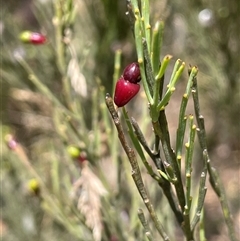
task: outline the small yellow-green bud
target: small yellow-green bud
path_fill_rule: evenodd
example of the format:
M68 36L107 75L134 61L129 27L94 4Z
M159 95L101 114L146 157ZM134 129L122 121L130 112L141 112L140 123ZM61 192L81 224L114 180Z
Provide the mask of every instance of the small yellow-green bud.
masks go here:
M40 186L38 181L34 178L32 180L31 178L28 182L27 187L28 185L28 190L32 193L36 195L38 195L40 191Z
M73 158L78 158L80 154L80 152L79 148L78 148L74 146L68 146L67 149L68 154Z

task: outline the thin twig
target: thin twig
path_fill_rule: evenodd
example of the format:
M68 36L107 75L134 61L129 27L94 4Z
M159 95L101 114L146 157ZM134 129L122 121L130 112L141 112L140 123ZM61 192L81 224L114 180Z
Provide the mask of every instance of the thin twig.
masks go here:
M175 194L173 193L171 185L169 181L163 178L158 183L159 185L162 189L164 194L168 200L170 206L180 226L182 225L183 221L183 217L178 205ZM159 152L157 155L152 152L148 146L142 132L141 131L135 119L133 118L131 118L133 127L134 127L135 132L138 139L146 151L152 159L153 161L160 170L164 171L163 167L162 166L162 161L159 155Z
M154 78L153 71L152 69L150 56L148 51L148 47L147 44L146 39L143 39L143 49L144 59L146 64L145 65L146 75L146 79L148 83L149 89L152 96L153 96L153 90L154 80L155 82Z
M149 241L153 241L153 237L152 237L149 225L146 219L142 209L139 209L138 212L138 216L141 223L144 229L145 234L147 237Z
M131 123L134 129L136 135L139 141L145 150L154 162L158 169L161 169L161 159L158 152L157 154L153 153L153 152L148 145L142 132L138 124L134 118L132 116L131 121Z
M148 210L153 221L155 226L159 233L165 241L169 241L170 240L164 229L157 216L152 204L151 203L148 197L146 189L144 185L139 167L137 161L134 150L129 146L125 137L121 123L118 115L113 103L113 101L109 94L107 94L106 97L106 103L113 120L118 132L118 136L121 143L127 155L131 165L132 169L132 176L136 186L144 202L144 203Z
M210 183L217 196L218 196L221 204L224 217L228 230L230 238L231 241L237 241L236 235L234 229L233 222L229 207L227 201L227 199L224 188L217 171L211 164L210 160L208 157L207 166L207 171L208 169ZM195 113L197 120L199 131L199 136L198 134L200 145L201 147L203 152L208 156L207 146L206 141L206 133L204 123L204 119L202 115L200 113L200 108L198 94L197 80L195 77L193 81L192 91L193 99L194 103Z
M166 117L165 112L163 109L160 113L159 120L158 122L153 122L153 127L155 131L155 133L160 136L159 137L161 141L168 167L171 167L171 171L172 170L175 177L173 182L182 212L184 215L185 209L185 199L183 185L180 171L179 167L175 153L171 147L170 137L168 129L167 121ZM187 238L187 240L193 240L193 232L191 231L190 224L189 216L185 216L184 221L182 224L183 229L185 234Z
M162 182L162 177L158 175L154 172L152 167L148 162L146 159L146 158L140 144L139 145L139 140L135 137L134 130L131 121L128 116L126 109L123 106L123 112L125 120L129 129L128 128L128 132L135 148L141 159L148 172L150 176L158 182Z
M204 166L201 174L199 188L199 192L198 197L196 210L192 221L191 224L191 230L193 230L193 232L195 228L200 219L204 204L204 202L207 190L206 184L207 170L207 163L209 158L206 150L204 150L203 154L204 162Z

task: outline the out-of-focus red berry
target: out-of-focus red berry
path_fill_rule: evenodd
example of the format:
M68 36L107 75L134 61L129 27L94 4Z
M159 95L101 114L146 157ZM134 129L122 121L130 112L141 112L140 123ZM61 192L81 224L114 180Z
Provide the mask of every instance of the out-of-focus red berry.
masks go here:
M27 43L28 43L36 45L44 44L47 41L46 36L40 33L28 31L25 31L21 33L19 37L22 42Z
M77 158L80 163L81 164L85 162L86 160L87 162L87 158L86 153L82 152L81 153L78 157L79 158Z
M8 134L5 136L5 140L9 148L9 149L14 150L17 148L18 144L17 142L13 136L14 135Z

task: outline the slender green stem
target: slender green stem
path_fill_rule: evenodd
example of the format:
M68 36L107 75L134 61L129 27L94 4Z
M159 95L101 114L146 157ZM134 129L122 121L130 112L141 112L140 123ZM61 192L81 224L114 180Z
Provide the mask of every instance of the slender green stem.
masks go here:
M184 69L185 65L184 61L180 66L180 60L177 60L177 61L174 68L173 73L170 80L168 87L167 85L167 90L164 96L160 102L157 107L158 112L159 111L167 105L169 101L171 96L175 90L175 85L176 83L179 79Z
M132 3L134 14L136 11L141 12L139 10L138 1L139 0L131 0L131 5Z
M187 205L184 208L183 216L184 218L184 231L186 238L187 241L192 241L194 240L193 236L193 232L190 227L190 211Z
M134 29L135 15L133 11L133 7L131 2L133 1L129 0L126 0L126 4L127 10L126 14L128 18L130 25L130 27L134 35Z
M224 187L218 173L216 169L210 166L210 162L209 161L208 170L210 177L210 182L212 186L220 201L223 213L224 218L228 229L229 235L231 241L237 241L237 240L234 229L232 217L230 210L228 205L227 198Z
M60 0L56 0L54 5L55 13L55 17L54 21L55 25L55 29L56 33L55 32L56 40L56 50L57 56L56 61L57 59L57 65L61 74L64 75L65 73L66 68L65 61L65 49L63 41L63 22L62 24L63 16L63 12Z
M172 73L170 79L169 84L170 86L170 82L171 84L176 74L182 63L182 60L178 59L177 60L175 63Z
M145 66L146 78L148 85L151 96L153 96L153 86L155 81L154 78L151 62L148 49L147 46L147 44L146 39L143 39L143 48L144 56Z
M108 145L111 151L111 157L112 157L114 162L116 163L117 163L117 157L118 153L117 150L117 146L118 140L117 135L115 131L112 131L112 124L109 119L108 113L105 102L101 102L100 105L101 115L103 119L105 128L105 131L108 136L112 136L112 138L107 138ZM103 86L99 86L100 92L100 99L103 100L104 100L105 96L105 87ZM116 159L116 162L115 161Z
M234 229L233 222L229 207L227 201L227 199L224 188L221 181L219 176L218 173L215 168L213 168L211 164L210 159L208 159L207 164L207 171L208 169L210 183L217 196L218 196L222 207L224 218L228 229L229 235L231 241L237 241L236 235ZM198 79L194 78L192 89L192 93L193 97L195 113L197 120L199 131L199 135L198 136L200 145L203 151L205 151L206 155L208 155L206 137L206 133L204 123L204 119L202 115L200 113L200 108L198 95L197 80Z
M91 117L92 122L91 124L94 135L94 139L91 143L90 141L90 145L88 148L90 152L95 153L98 155L100 155L101 150L100 149L100 141L101 143L100 136L101 135L100 132L98 123L99 117L99 96L100 94L98 89L94 89L92 95L92 115L91 113L92 119Z
M153 125L154 129L159 136L161 141L165 157L167 162L172 166L176 179L176 180L173 184L175 188L179 203L183 214L185 210L185 198L182 180L180 171L176 157L175 153L174 152L171 147L169 134L166 117L164 111L160 112L159 122L157 123L153 123ZM192 233L190 231L190 226L189 219L184 218L189 222L184 222L182 227L187 237L191 238Z
M199 240L202 241L207 241L206 237L205 236L204 218L204 211L203 209L200 213L200 218L199 233Z
M175 194L174 193L171 184L167 180L163 179L164 180L162 184L160 185L163 191L163 192L167 199L172 211L173 211L174 214L177 221L181 228L183 228L183 216L179 207L178 201Z
M161 182L161 177L155 173L150 165L147 161L142 149L139 143L139 141L136 137L133 128L132 122L129 118L126 110L123 106L123 112L124 118L127 124L128 128L128 132L136 150L140 157L150 176L158 182Z
M136 136L143 147L148 154L154 162L158 169L161 169L161 159L158 152L157 153L153 153L153 152L149 147L142 132L135 119L133 118L131 118L131 123L134 129Z
M141 223L144 229L145 234L147 237L149 241L153 241L153 237L152 237L149 225L146 219L142 209L139 209L138 212L138 216Z
M41 81L40 80L31 68L22 57L18 57L16 58L19 63L25 70L29 75L29 80L36 86L38 90L50 99L55 105L63 109L65 113L65 115L69 115L75 119L81 121L83 120L79 117L79 116L72 112L68 109L61 103L47 86Z
M120 76L121 61L121 57L122 53L121 50L117 50L115 53L114 67L113 82L113 86L112 93L114 93L114 90L116 83Z
M143 86L148 100L151 105L153 101L149 87L145 74L144 58L143 47L142 30L141 25L141 21L139 12L136 11L135 14L136 19L135 24L135 40L137 52L138 57L138 61L140 69Z
M191 224L191 230L195 231L194 230L195 228L200 219L201 215L202 212L203 214L203 210L204 202L207 190L206 184L207 170L207 163L209 159L208 154L206 150L204 150L203 153L204 164L200 179L199 188L199 192L198 197L196 210L192 221Z
M57 0L54 2L55 14L54 23L55 23L56 49L56 62L60 73L62 77L63 94L64 94L66 104L71 111L73 107L73 102L71 92L71 87L69 78L67 76L66 72L68 63L67 65L66 55L67 45L64 40L66 28L70 26L69 25L68 21L73 21L69 17L73 15L73 9L71 8L72 0L69 1L64 4L61 0ZM66 16L68 16L68 19L66 19Z
M52 180L53 192L59 199L60 197L60 189L59 172L59 160L55 157L53 157L52 160L52 165L51 172Z
M162 80L163 80L162 78L168 65L170 61L171 57L172 56L168 55L166 56L165 56L162 62L162 64L158 73L156 77L155 78L154 86L153 103L151 107L151 113L152 121L155 122L157 121L159 116L159 112L158 107L157 108L159 102L160 86Z
M177 156L178 160L181 160L182 152L183 141L185 132L186 124L186 118L185 114L188 101L191 92L191 88L193 81L193 80L196 76L198 71L197 67L193 67L191 70L190 74L186 88L185 92L183 95L181 104L180 108L178 124L177 132L176 151Z
M148 52L149 54L151 51L151 44L150 46L151 40L151 26L149 20L150 20L149 17L150 10L149 7L149 0L143 0L141 1L142 13L142 21L144 26L144 30L145 34L144 35L146 39L147 46Z
M182 120L180 121L182 122L179 122L177 131L176 146L176 150L178 151L176 151L178 163L180 168L181 168L182 151L183 142L186 128L187 118L185 115Z
M186 149L185 166L186 189L186 193L184 211L184 226L185 234L187 238L187 240L192 240L193 238L193 232L191 228L190 221L190 212L192 200L191 191L192 174L191 176L192 168L192 160L193 156L194 142L196 127L193 123L193 117L194 116L190 115L189 120L189 125L190 129L189 134L189 139L187 143L185 145Z
M117 132L115 131L113 131L111 137L113 138L107 138L109 141L109 147L111 151L111 155L113 162L118 168L118 169L117 173L120 174L121 169L118 157L119 156L118 149L119 145L118 143ZM121 62L121 57L122 53L121 50L117 50L115 53L114 69L113 80L113 86L112 93L114 93L114 89L117 81L120 76ZM104 107L103 106L106 115L109 114L105 111L107 111L106 106L105 104ZM102 93L102 97L104 97L105 93L103 91ZM112 127L109 122L108 126L111 128L112 131ZM120 178L120 175L118 175L118 178Z
M168 141L168 135L165 129L164 134L160 127L160 124L164 130L166 125L165 121L161 121L160 123L158 122L153 123L153 127L155 132L159 137L162 143L162 145L164 153L167 163L171 165L174 171L174 174L176 178L176 180L174 183L174 184L176 191L180 204L182 211L184 210L185 202L184 191L182 183L181 175L179 169L176 159L175 155L170 145L170 141Z
M154 76L156 76L158 72L160 64L160 57L162 44L163 36L164 22L162 21L158 21L155 25L153 30L152 45L151 50L153 51L150 53L151 57L151 64L152 62Z
M181 227L183 220L182 215L178 207L178 206L175 195L173 194L172 189L170 183L166 180L161 178L158 182L162 189L164 193L167 198L170 205ZM144 137L136 121L132 118L132 119L131 123L135 131L135 133L138 139L146 151L152 159L158 168L159 165L158 171L160 171L161 161L162 163L161 157L160 159L159 153L153 154L149 147L148 146Z
M185 169L186 187L186 204L188 208L189 211L191 207L192 196L191 198L191 187L192 177L191 179L192 173L192 162L193 158L194 142L195 137L196 127L193 123L193 117L191 114L189 117L189 128L190 130L189 135L189 139L187 143L185 145L186 150L185 163Z

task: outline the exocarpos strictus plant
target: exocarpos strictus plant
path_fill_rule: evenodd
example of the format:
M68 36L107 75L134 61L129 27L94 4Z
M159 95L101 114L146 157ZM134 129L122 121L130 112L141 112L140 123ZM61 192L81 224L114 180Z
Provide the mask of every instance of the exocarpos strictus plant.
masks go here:
M32 240L45 241L70 240L93 241L200 240L208 240L208 219L205 208L208 179L219 200L227 229L226 234L231 241L237 240L223 185L217 171L212 165L208 149L204 119L200 109L198 66L189 66L175 56L172 52L162 58L163 37L164 21L158 21L151 27L149 0L131 0L126 1L127 15L121 18L117 13L119 8L123 12L122 1L104 0L87 1L67 0L33 1L34 13L39 26L15 24L16 16L2 10L6 20L0 23L2 50L1 75L7 94L3 93L4 118L1 124L6 145L2 145L3 155L1 174L1 224L3 240L20 241ZM179 112L173 114L177 122L176 127L170 124L171 106L179 88L184 91L177 102ZM115 40L127 40L121 35L127 35L126 24L132 29L135 42L132 46L115 44ZM132 60L132 52L136 52L137 59ZM110 74L114 65L113 82ZM120 62L130 62L122 67ZM188 112L191 104L192 111Z
M110 94L106 94L106 104L110 113L118 133L118 137L131 165L131 174L138 191L153 223L153 228L157 230L163 240L175 240L177 238L167 233L163 222L161 222L158 216L161 215L161 211L156 210L153 205L147 190L148 186L144 184L143 178L139 165L140 159L146 169L148 174L152 177L152 181L157 183L165 196L179 226L182 230L186 240L190 241L195 240L206 240L204 232L204 206L205 196L207 191L206 182L208 176L213 189L218 197L222 207L223 214L228 230L230 240L237 240L235 234L232 220L223 186L219 177L217 170L212 166L208 152L204 122L204 117L201 115L197 82L198 66L190 66L185 70L185 62L179 59L175 63L170 78L165 78L165 74L172 56L167 55L160 61L159 59L162 43L164 23L160 21L155 24L154 28L151 27L149 17L149 0L143 0L139 2L135 0L128 1L128 14L133 25L138 62L141 76L136 79L142 79L142 83L146 97L146 102L140 105L148 105L151 122L153 145L148 144L141 130L141 127L133 117L129 117L128 111L124 107L132 97L136 95L139 89L138 84L132 83L124 78L124 74L117 82L114 97L114 103ZM189 76L184 94L179 102L180 108L178 115L178 125L176 129L176 142L175 146L171 145L167 116L165 112L175 90L176 85L184 70L188 72ZM192 187L193 177L192 173L195 167L194 159L195 135L197 136L201 151L202 169L196 171L201 173L198 183L197 192L193 192ZM143 210L139 209L138 214L145 233L148 240L154 240ZM194 107L195 114L187 114L186 109L191 94ZM127 124L128 134L124 130L123 124ZM196 233L196 228L199 223L199 231ZM121 118L119 114L122 110L123 118ZM167 82L166 89L164 87L164 82ZM183 143L186 135L187 142ZM127 136L131 137L129 142ZM123 107L121 110L116 107Z

